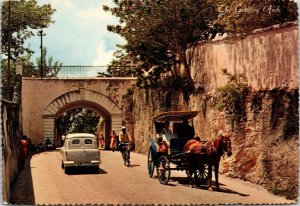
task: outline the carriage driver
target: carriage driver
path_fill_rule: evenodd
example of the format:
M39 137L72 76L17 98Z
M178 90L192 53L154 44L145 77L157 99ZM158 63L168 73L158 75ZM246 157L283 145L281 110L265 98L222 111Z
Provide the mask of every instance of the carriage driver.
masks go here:
M188 119L183 119L183 121L179 128L178 127L178 132L177 132L179 137L185 137L189 139L194 138L195 132L194 128L190 125L189 124Z
M118 134L120 144L119 145L120 152L123 154L123 149L122 144L127 143L131 144L131 138L130 134L126 131L126 127L124 126L122 126L122 130L119 134L119 136ZM129 160L130 158L130 149L129 151Z

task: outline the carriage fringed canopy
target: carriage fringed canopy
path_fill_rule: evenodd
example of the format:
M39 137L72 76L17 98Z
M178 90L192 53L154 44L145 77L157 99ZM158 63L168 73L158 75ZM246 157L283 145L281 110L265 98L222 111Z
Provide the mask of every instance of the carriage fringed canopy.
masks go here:
M182 121L184 119L190 119L195 117L201 111L171 111L167 112L164 112L158 115L153 118L153 121L157 122L172 121Z

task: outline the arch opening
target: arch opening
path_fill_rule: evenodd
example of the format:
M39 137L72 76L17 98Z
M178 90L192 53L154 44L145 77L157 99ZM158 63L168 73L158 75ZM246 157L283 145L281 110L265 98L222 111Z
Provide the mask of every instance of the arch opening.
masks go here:
M63 125L59 125L62 119L66 120L72 116L73 119L78 115L90 115L90 117L94 117L93 121L97 121L97 131L91 130L87 133L94 133L98 137L103 134L105 141L105 149L109 149L110 139L110 135L112 128L121 128L122 122L122 111L117 106L111 99L107 98L103 95L92 91L72 91L74 92L67 93L59 97L50 103L47 108L45 108L43 117L44 125L44 140L49 139L53 142L56 147L62 146L62 138L63 132L69 131L66 129L62 129ZM76 130L76 132L81 132L81 131ZM87 132L85 129L83 132Z
M66 135L69 133L90 133L96 135L97 138L100 138L100 134L104 136L104 148L108 148L110 143L111 123L112 122L110 113L104 109L101 105L97 105L96 103L88 101L80 100L66 105L57 111L54 117L55 122L54 123L54 144L57 148L57 146L62 146L63 142L62 135ZM69 128L63 128L67 126Z

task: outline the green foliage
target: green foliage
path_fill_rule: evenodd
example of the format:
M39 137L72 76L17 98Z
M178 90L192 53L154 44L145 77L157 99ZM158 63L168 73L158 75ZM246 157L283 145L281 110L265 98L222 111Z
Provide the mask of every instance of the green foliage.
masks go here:
M114 15L120 19L120 24L116 25L108 25L108 30L120 35L127 40L127 44L123 47L128 57L137 65L136 69L136 73L140 79L142 87L150 87L155 85L161 73L171 72L173 78L183 75L188 80L189 84L194 85L190 75L190 63L188 60L193 53L187 53L187 48L193 46L194 43L214 37L216 33L222 29L212 22L217 18L217 12L210 0L201 1L185 0L167 1L145 0L127 0L121 1L115 0L116 7L111 8L107 6L102 7L105 11L109 11ZM177 63L181 63L184 67L184 74L179 73L177 68L173 66ZM121 58L119 61L123 61Z
M13 99L12 98L15 82L16 75L15 74L16 69L16 65L15 61L11 61L10 64L10 71L8 71L8 60L6 59L2 59L1 62L1 84L2 86L1 90L2 98L9 100ZM30 54L26 53L28 54L26 54L20 58L22 61L23 76L25 77L38 76L39 74L38 70L35 69L32 62L28 61L30 60Z
M281 182L276 181L268 190L275 195L278 195L283 196L290 200L296 200L298 196L298 187L299 187L297 183L295 185L295 181L291 180L289 180L289 181L284 188L281 186L279 185L282 185Z
M222 110L224 109L225 111L226 116L231 124L233 126L234 126L236 122L238 124L242 122L246 116L245 105L245 100L248 92L248 88L246 82L246 78L244 74L236 75L232 75L227 72L227 70L223 70L224 74L228 77L228 83L222 87L217 89L217 98L218 100L216 104L217 109Z
M47 49L45 48L43 48L43 63L44 69L45 71L43 72L46 77L57 77L57 75L59 72L63 64L64 63L62 63L58 61L54 61L53 58L54 57L48 57L47 61L46 59L47 53ZM39 56L36 60L36 62L38 66L39 69L41 65L41 59ZM40 75L41 74L37 75L40 76Z
M122 98L128 98L133 97L131 96L135 93L134 92L133 88L128 88L125 95L124 94Z
M253 119L255 122L258 115L262 109L262 101L264 96L264 92L260 91L257 91L253 96L251 103L251 109L253 112Z
M292 138L298 138L299 132L299 114L298 110L299 106L299 94L297 89L295 90L287 90L286 88L282 88L280 89L274 89L270 91L269 90L270 96L270 108L271 112L270 117L270 125L272 129L276 129L281 123L283 119L283 138L284 140L288 140Z
M51 8L50 4L45 4L41 6L37 5L37 0L21 0L17 1L11 0L10 3L10 12L11 20L9 26L9 17L8 19L9 11L9 1L2 1L1 37L2 37L1 42L2 43L1 50L2 52L7 58L8 54L8 45L10 40L11 48L11 58L14 59L19 56L25 53L33 53L30 49L23 46L25 40L29 38L34 35L32 30L45 28L49 26L49 24L55 22L50 19L55 10Z
M126 94L131 96L132 94L133 96L133 92L134 93L132 88L128 88L127 91L127 93Z
M83 108L78 108L76 109L70 110L66 112L60 117L58 119L56 122L58 129L59 134L62 135L69 133L83 132L86 133L95 133L97 129L97 125L99 121L100 115L90 110Z
M298 138L299 134L299 93L298 89L293 90L295 91L291 91L287 93L288 105L286 112L285 119L284 132L283 137L286 141L287 140L294 136L296 138Z
M232 35L245 35L249 33L255 29L268 27L272 25L297 20L298 16L297 5L295 1L291 0L265 0L261 1L255 0L217 0L216 3L217 3L220 14L217 22L225 28L225 32Z
M15 82L15 60L20 57L24 63L23 72L23 76L37 76L38 73L33 66L29 59L33 51L23 45L26 39L27 39L34 35L33 30L40 29L48 27L50 23L54 23L52 22L51 17L55 10L51 8L50 4L46 4L38 7L36 0L12 0L8 1L3 1L2 4L1 27L1 50L2 54L1 67L1 74L2 91L1 89L2 98L9 100L13 99L12 98ZM7 61L9 54L10 49L10 63L8 67L8 61ZM10 15L10 22L9 19L9 13Z
M120 48L114 52L114 57L116 58L112 61L108 67L107 72L109 75L117 77L121 77L136 76L135 72L135 68L133 67L131 58L126 52L123 48L122 46L118 45L116 46Z

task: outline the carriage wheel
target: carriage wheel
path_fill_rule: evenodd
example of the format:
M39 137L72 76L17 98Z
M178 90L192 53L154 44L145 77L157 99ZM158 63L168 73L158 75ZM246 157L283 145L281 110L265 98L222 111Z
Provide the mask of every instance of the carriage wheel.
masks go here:
M148 157L148 173L149 177L152 177L154 173L154 168L155 164L153 159L152 154L151 148L149 148Z
M203 184L207 182L208 180L208 165L205 163L201 163L203 164L199 164L197 170L196 169L196 174L198 178L199 182L199 184Z
M171 174L170 166L170 162L168 158L164 155L163 154L160 158L159 156L157 167L157 175L159 180L161 184L167 184L170 178L170 172Z

